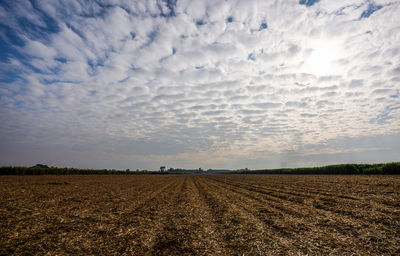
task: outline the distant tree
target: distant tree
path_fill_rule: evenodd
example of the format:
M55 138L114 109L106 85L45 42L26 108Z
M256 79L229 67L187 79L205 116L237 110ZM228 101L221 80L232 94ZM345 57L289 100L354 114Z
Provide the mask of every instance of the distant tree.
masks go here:
M34 166L30 168L50 168L46 165L42 164L37 164Z
M166 168L165 166L161 166L160 169L161 172L164 172Z

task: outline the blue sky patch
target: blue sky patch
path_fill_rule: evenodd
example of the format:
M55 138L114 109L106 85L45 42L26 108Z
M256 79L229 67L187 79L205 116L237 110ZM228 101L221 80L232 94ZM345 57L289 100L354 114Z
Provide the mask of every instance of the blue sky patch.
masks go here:
M321 0L300 0L299 3L301 5L306 5L304 6L309 7L315 4L316 3L317 3Z
M168 9L168 12L165 12L165 10L159 4L159 8L161 12L161 16L166 17L172 17L176 16L175 10L176 6L177 0L162 0L162 2L164 2Z
M255 61L256 58L255 57L253 53L252 53L248 55L248 60Z
M196 20L196 25L199 26L205 25L206 23L202 20L198 20L197 22Z
M380 5L375 5L374 3L370 3L368 6L367 10L363 11L363 12L360 17L360 19L364 18L368 18L369 17L375 12L379 10L384 6Z
M261 23L259 30L260 31L268 28L267 22L262 22L264 23Z
M376 123L381 125L386 124L388 120L393 119L393 116L390 115L393 110L400 109L400 106L387 106L377 117L370 120L370 122L371 124Z

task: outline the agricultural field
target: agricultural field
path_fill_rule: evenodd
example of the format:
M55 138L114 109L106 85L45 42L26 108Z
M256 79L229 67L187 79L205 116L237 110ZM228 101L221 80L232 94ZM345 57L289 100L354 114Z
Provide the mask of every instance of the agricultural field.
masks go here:
M280 175L93 175L47 176L0 176L0 255L180 255L400 255L400 176Z

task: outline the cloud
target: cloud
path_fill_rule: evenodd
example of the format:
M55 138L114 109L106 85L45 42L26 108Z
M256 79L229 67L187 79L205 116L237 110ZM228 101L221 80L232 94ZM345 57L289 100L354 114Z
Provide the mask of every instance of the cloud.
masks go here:
M276 103L266 102L264 103L253 103L251 106L258 108L265 109L273 108L277 108L277 107L281 106L281 103Z
M158 168L157 157L173 163L184 162L189 167L202 164L201 157L207 157L210 167L214 167L211 157L219 155L214 164L229 168L239 163L231 159L263 159L259 152L266 150L276 158L290 157L287 152L302 149L304 145L321 144L347 137L394 135L399 133L399 66L400 47L396 45L400 32L398 28L400 6L399 2L371 1L290 1L270 2L254 0L250 1L125 1L110 1L62 2L5 1L0 8L0 37L2 41L0 58L0 134L3 139L0 148L30 148L36 152L55 150L81 150L88 154L106 153L110 159L110 165L119 165L114 159L124 159L123 169L140 162L146 168ZM145 155L149 161L138 160ZM337 152L335 147L325 152Z
M363 86L363 80L357 79L358 80L354 79L352 80L351 81L349 85L349 88L354 88Z

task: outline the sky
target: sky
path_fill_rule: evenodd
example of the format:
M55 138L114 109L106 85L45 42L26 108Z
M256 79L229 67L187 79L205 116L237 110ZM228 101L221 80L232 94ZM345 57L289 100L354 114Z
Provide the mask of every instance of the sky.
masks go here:
M244 0L240 1L220 0L142 0L70 0L0 0L0 165L31 166L38 163L61 167L157 170L161 166L176 168L251 169L315 166L343 163L370 163L400 161L400 1L378 0Z

